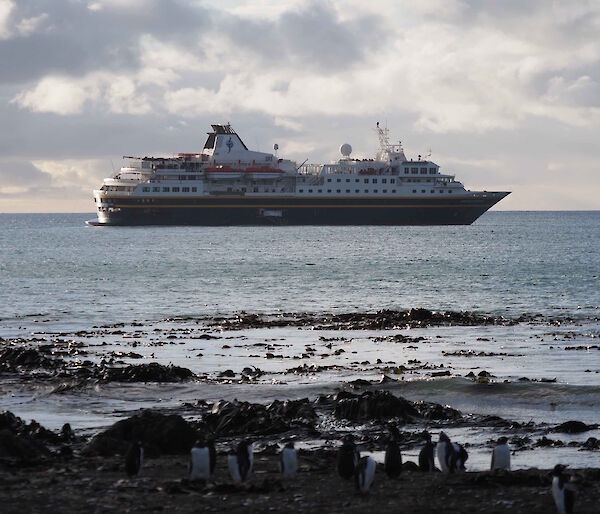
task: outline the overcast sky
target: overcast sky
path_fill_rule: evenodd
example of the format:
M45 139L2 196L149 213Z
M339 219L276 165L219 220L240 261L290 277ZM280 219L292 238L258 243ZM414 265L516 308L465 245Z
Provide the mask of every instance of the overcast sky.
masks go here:
M497 207L503 209L600 209L600 2L596 0L563 2L536 0L371 0L255 0L251 1L137 0L0 0L0 212L94 211L91 190L120 165L121 155L159 155L201 150L210 123L231 122L248 146L267 152L278 142L280 155L301 161L328 162L337 158L340 144L350 142L356 156L371 156L376 152L375 122L387 123L394 140L402 139L408 157L429 153L444 171L455 173L468 189L509 190L514 192Z

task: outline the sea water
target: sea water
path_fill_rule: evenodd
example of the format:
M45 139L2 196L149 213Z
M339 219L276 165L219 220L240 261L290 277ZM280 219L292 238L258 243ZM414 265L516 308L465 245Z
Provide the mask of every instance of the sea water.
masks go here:
M2 378L0 408L9 408L19 415L57 427L67 419L76 427L99 427L140 406L174 406L192 399L246 398L253 401L316 395L358 377L376 380L381 375L375 359L402 363L414 358L452 371L453 378L434 380L424 373L399 378L392 390L409 398L442 402L471 413L496 414L512 419L552 424L575 418L590 423L600 423L600 217L600 212L489 212L469 227L89 227L84 222L90 214L0 215L0 336L5 338L70 333L100 325L142 323L148 335L154 328L188 329L195 317L215 314L297 312L361 312L422 307L439 310L466 310L506 317L541 314L544 321L507 326L465 327L434 327L381 333L365 331L327 332L290 328L235 331L221 336L235 338L226 352L221 341L182 340L180 345L155 347L143 336L135 350L145 359L184 366L199 374L214 376L228 368L238 373L247 365L260 367L272 383L250 386L198 383L175 385L111 384L88 391L53 396L42 388L33 393ZM284 375L307 344L322 348L319 336L348 338L335 346L346 349L344 354L315 355L314 363L321 365L339 364L343 369L312 375ZM399 333L425 339L417 346L373 341L373 336ZM277 339L281 358L268 360L252 350L253 344ZM90 359L100 359L103 352L125 350L119 337L105 337ZM487 387L464 378L468 372L489 371L496 377ZM502 353L507 357L447 357L457 350ZM582 465L589 465L590 452L575 452ZM522 377L557 381L524 383L517 380ZM566 351L566 346L585 346L590 350ZM368 366L353 366L354 361L369 362Z

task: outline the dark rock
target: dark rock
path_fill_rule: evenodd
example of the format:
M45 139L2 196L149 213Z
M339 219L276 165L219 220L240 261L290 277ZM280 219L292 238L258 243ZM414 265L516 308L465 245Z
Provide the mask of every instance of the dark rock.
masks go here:
M594 437L590 437L583 443L582 448L589 450L596 450L600 449L600 441Z
M421 417L431 420L456 420L462 418L462 413L458 410L454 409L449 406L443 406L439 404L421 401L418 401L413 404Z
M335 405L334 412L335 416L339 418L353 420L382 419L396 417L406 422L419 415L419 413L415 408L411 402L401 397L397 397L387 391L367 391L358 396L353 395L343 399L338 399Z
M24 436L47 443L58 443L60 439L58 435L42 426L33 419L28 425L20 418L16 416L10 411L6 411L0 414L0 431L5 429L17 436Z
M554 432L572 434L580 433L588 431L596 428L596 425L588 425L580 421L572 420L563 423L559 425L552 430Z
M144 410L139 414L117 422L106 430L96 435L84 448L82 453L89 455L99 455L106 456L125 453L133 441L142 441L145 454L152 457L162 454L187 454L197 437L196 430L178 414L166 415L150 410Z
M218 434L236 435L241 434L257 434L266 435L282 433L291 429L294 424L307 424L312 425L311 421L317 418L313 407L307 399L284 401L275 400L270 405L254 404L247 402L237 402L221 401L214 404L210 413L203 418L203 422L209 431Z
M228 369L229 370L225 370L219 373L219 377L224 378L233 378L235 377L235 373L232 370Z
M41 458L50 456L50 452L45 445L29 436L25 435L17 435L6 428L0 430L0 459L9 459L19 461L31 461L35 463Z
M60 361L48 357L38 350L34 348L12 347L6 347L0 351L0 371L16 372L20 369L32 370L33 369L46 369L53 370L59 367Z
M436 377L451 376L451 372L447 370L443 371L439 371L433 372L431 374L432 377Z
M102 379L106 381L127 382L178 382L191 379L196 376L189 369L171 365L167 366L154 362L153 363L134 365L130 365L123 368L106 368L103 374Z
M419 472L419 467L415 462L411 461L407 461L402 463L402 471L405 472Z

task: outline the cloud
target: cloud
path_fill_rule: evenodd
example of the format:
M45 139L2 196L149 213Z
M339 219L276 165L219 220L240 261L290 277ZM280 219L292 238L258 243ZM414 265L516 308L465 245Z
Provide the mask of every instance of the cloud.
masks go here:
M11 33L10 28L10 24L11 16L15 8L15 3L11 0L0 0L0 40L9 38Z
M595 140L600 124L600 6L594 2L567 4L545 1L442 0L365 2L358 0L267 0L214 2L190 0L84 0L57 2L0 0L0 118L13 129L0 138L0 150L5 159L43 166L41 173L53 173L50 185L38 174L40 188L55 188L60 174L51 162L98 160L107 162L124 153L157 153L199 148L209 122L232 121L251 145L269 149L278 141L281 155L314 161L334 159L341 142L351 142L357 155L373 155L376 146L369 127L385 118L421 154L430 146L474 186L491 184L499 188L530 187L529 180L549 180L537 163L569 161L563 157L576 153L593 170L600 158ZM91 167L83 166L83 175L75 174L67 188L74 194L77 179L90 186L85 176L101 179ZM523 175L523 161L539 171ZM553 183L565 187L558 177L552 176ZM516 194L509 201L525 201Z

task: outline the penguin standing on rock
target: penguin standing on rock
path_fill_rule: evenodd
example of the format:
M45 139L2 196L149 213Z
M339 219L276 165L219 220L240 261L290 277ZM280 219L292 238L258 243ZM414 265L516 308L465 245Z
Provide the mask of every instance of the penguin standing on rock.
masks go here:
M125 468L126 472L129 477L137 476L141 469L143 462L144 450L141 441L137 441L131 444L125 456Z
M456 453L454 447L449 438L444 432L440 432L439 441L437 444L437 456L441 471L445 473L454 473L456 464Z
M364 494L368 494L371 486L374 480L376 465L375 461L370 456L365 456L360 459L356 467L355 476L355 485L359 493Z
M455 453L455 463L454 472L461 472L466 470L465 465L468 458L468 454L464 447L457 443L452 443L453 448Z
M337 458L337 469L340 476L347 480L351 479L355 474L355 471L360 459L360 454L354 442L354 437L348 433L343 439L342 445L338 451Z
M508 439L505 437L500 437L497 441L496 445L492 452L490 471L501 470L505 470L510 471L511 468L510 463L510 449L507 443Z
M298 462L297 453L293 442L288 442L284 447L281 452L280 457L280 468L281 474L283 479L290 479L295 478L298 468Z
M253 463L253 445L250 441L244 440L239 443L236 448L231 450L228 456L228 466L230 474L234 482L238 483L246 481L252 471Z
M423 433L423 435L426 441L425 446L421 450L418 457L419 467L420 471L427 472L435 472L434 452L435 444L431 440L431 435L427 431Z
M551 473L553 477L552 484L552 493L558 514L573 514L576 491L575 486L570 481L569 476L563 473L567 466L559 464L557 464Z
M210 477L214 469L216 462L216 453L214 450L214 444L211 440L207 445L203 439L199 439L194 445L190 452L189 475L189 479L192 481L202 480L200 481L207 481Z
M402 458L401 451L398 444L398 440L400 439L400 435L396 427L390 427L390 435L386 449L384 461L384 469L389 478L395 478L401 474L402 468Z

